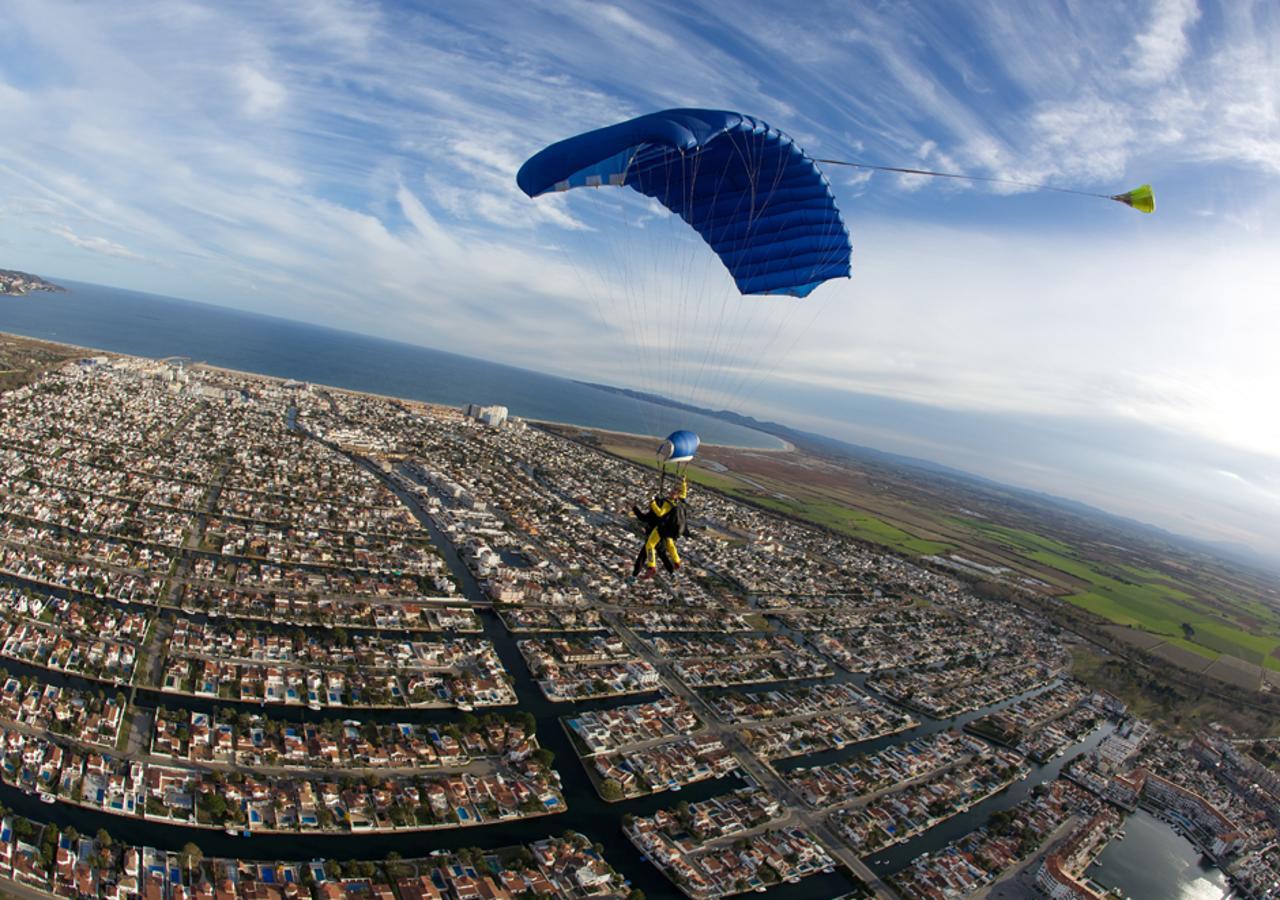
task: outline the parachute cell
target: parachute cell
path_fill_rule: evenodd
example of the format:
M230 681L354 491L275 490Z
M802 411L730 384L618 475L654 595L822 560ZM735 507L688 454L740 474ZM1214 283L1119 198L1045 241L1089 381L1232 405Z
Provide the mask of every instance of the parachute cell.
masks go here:
M674 109L648 115L563 140L535 154L520 169L516 182L529 197L578 187L625 186L658 201L693 227L723 262L742 294L785 294L803 298L826 279L850 276L851 241L824 175L789 136L752 117L735 112L697 109Z

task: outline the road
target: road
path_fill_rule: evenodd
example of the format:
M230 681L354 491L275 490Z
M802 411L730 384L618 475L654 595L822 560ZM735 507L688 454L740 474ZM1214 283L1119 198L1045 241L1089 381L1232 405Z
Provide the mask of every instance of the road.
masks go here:
M1016 900L1029 896L1038 896L1039 892L1034 887L1035 874L1041 861L1051 852L1055 851L1080 823L1081 816L1073 815L1060 825L1050 836L1040 851L1004 872L991 884L972 893L970 900Z
M824 813L808 810L793 789L770 767L761 762L744 744L736 727L720 722L711 707L699 693L686 686L675 674L673 663L657 654L628 626L623 623L617 608L601 610L603 618L621 637L635 655L647 661L659 670L669 688L701 714L708 727L734 755L742 769L770 794L786 803L790 810L789 815L774 825L786 825L789 821L803 826L826 846L828 850L882 898L897 897L886 884L844 844L830 827Z
M619 606L604 603L585 593L607 624L615 630L635 655L653 665L660 673L667 687L701 714L711 730L738 761L742 769L764 789L787 805L791 812L775 823L775 827L797 824L803 826L880 898L895 900L897 896L832 830L822 813L807 810L797 795L772 768L762 763L744 744L735 727L722 723L705 700L675 675L673 662L658 655L628 626L622 623ZM382 480L403 488L404 475L397 472L399 479L383 471L370 460L356 454L345 454L355 462ZM333 449L332 445L301 429L308 436ZM548 553L549 560L556 558Z

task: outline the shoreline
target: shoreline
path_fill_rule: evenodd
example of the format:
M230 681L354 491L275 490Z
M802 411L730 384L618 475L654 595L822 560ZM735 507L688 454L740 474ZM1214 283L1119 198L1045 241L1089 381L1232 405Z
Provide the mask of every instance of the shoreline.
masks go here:
M600 428L579 423L529 418L523 418L526 422L540 426L557 426L563 428L579 428L600 435L614 435L625 438L649 440L661 440L661 436ZM738 445L703 442L699 446L748 452L775 453L795 452L795 445L789 441L776 435L730 422L724 423L763 434L782 443L781 448L766 448L746 447ZM699 413L705 417L712 417Z
M219 373L278 383L292 380L318 388L360 397L368 397L417 405L439 411L449 411L460 414L462 406L403 397L384 393L360 390L298 379L291 376L281 376L232 368L202 361L190 361L187 367L193 369L205 369ZM100 348L29 336L13 332L0 331L0 338L13 338L81 352L85 355L99 355L124 358L143 359L161 362L163 358L148 357ZM574 422L518 417L531 424L578 428L601 434L613 434L640 439L651 439L657 436L617 431ZM782 438L760 431L783 444L783 448L757 448L728 444L706 444L704 446L751 452L780 453L795 451L794 445ZM751 430L749 427L726 421L724 424Z

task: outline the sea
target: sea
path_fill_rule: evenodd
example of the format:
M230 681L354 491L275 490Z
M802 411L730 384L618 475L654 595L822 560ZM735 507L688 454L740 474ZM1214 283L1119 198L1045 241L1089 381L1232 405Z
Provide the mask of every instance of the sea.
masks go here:
M40 293L0 298L0 331L131 355L159 358L182 357L227 368L401 398L458 406L470 403L507 406L511 415L613 431L661 436L680 428L696 431L705 443L756 449L782 449L786 444L772 435L707 416L633 398L567 379L407 343L209 304L45 276L67 289L65 293Z

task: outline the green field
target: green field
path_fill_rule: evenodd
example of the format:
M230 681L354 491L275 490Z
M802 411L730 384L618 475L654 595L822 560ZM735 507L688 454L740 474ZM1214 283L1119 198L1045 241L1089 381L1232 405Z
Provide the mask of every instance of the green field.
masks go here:
M953 545L921 538L873 515L829 501L782 500L772 497L751 496L752 501L792 516L830 528L856 538L892 548L911 555L933 555L953 549Z
M1065 543L1027 531L975 520L952 517L949 521L978 532L985 536L1016 550L1023 551L1042 551L1064 555L1074 554L1073 549Z
M1251 620L1265 623L1260 631L1229 619L1226 614L1197 599L1170 575L1150 568L1122 564L1106 567L1080 559L1067 544L1024 531L965 519L967 525L1017 552L1024 558L1054 569L1088 584L1090 589L1064 597L1071 603L1118 624L1131 626L1168 637L1168 642L1211 660L1224 653L1280 672L1280 658L1270 655L1280 644L1280 620L1275 612L1256 603L1238 608ZM1184 636L1183 623L1191 626L1193 634Z
M686 473L691 483L709 487L736 498L748 501L798 519L838 531L849 536L887 547L909 555L930 555L953 549L953 545L921 538L871 514L825 499L787 499L760 491L733 476L710 472L691 466ZM617 446L607 446L610 452L650 468L656 468L651 455Z
M1056 585L1066 595L1063 599L1108 621L1163 637L1167 643L1210 661L1223 653L1280 672L1280 643L1280 613L1256 601L1242 602L1228 595L1230 589L1173 571L1164 571L1123 558L1110 559L1111 551L1103 546L1097 559L1084 558L1082 551L1061 540L983 519L947 515L931 518L944 540L931 540L844 501L843 496L816 492L800 482L778 485L757 475L758 483L746 477L693 467L687 472L690 481L792 517L912 556L940 554L955 549L1000 547L1000 554L1026 562L1028 571ZM611 452L652 468L652 455L629 447L607 446Z

